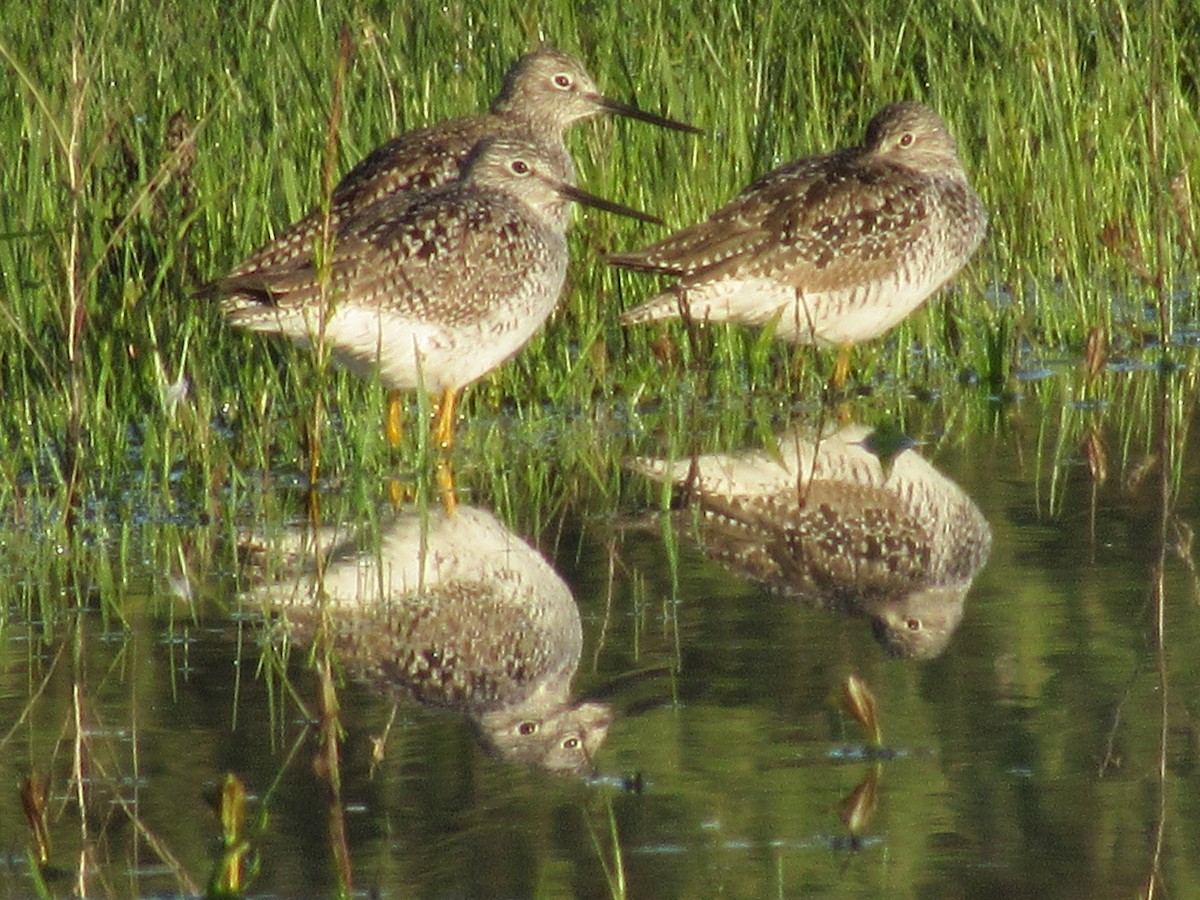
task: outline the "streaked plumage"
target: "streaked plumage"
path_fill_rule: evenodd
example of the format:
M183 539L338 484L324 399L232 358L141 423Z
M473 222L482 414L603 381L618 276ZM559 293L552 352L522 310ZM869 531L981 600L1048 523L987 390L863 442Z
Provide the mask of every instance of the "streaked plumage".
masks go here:
M437 300L430 301L430 279L408 295L409 317L393 314L396 304L375 304L380 290L386 290L387 275L371 275L363 266L389 256L394 265L402 254L400 249L364 252L364 246L396 231L385 226L389 218L409 215L416 197L445 187L461 178L481 141L510 139L535 148L542 168L565 186L574 186L575 170L563 138L568 126L605 111L680 130L699 130L604 97L578 59L546 47L521 58L510 70L489 114L459 118L397 136L372 152L343 178L332 193L328 224L344 283L360 289L361 302L353 299L336 320L335 357L358 373L379 374L391 388L387 420L389 441L400 444L399 390L423 385L442 394L434 441L446 448L451 443L457 388L492 369L524 344L549 313L545 303L566 259L534 259L524 276L505 269L512 260L485 262L494 254L516 249L516 243L504 244L505 225L496 231L501 245L487 239L459 241L453 251L472 264L473 276L460 292L448 288L449 271L441 269ZM300 298L313 295L313 263L326 233L324 212L317 208L235 267L228 275L200 289L200 296L225 296L224 306L234 323L253 330L281 332L305 344L314 332L315 305ZM488 321L473 325L478 343L461 344L446 335L462 323L460 313L448 310L449 299L502 293L504 279L512 280L510 296L522 296L529 316L505 324L502 311L491 307ZM438 244L430 238L443 226L428 217L408 223L410 235L425 248ZM407 281L422 264L413 261L398 280ZM473 365L459 365L449 358L471 356ZM441 194L434 203L454 205L453 199ZM555 211L565 228L566 206ZM384 229L365 241L364 234L375 227ZM495 343L486 338L490 330L500 336ZM427 313L414 308L428 302ZM389 343L398 336L403 345Z
M323 285L314 261L287 260L228 276L213 285L232 324L254 331L280 334L307 346L322 336L338 362L364 377L376 376L392 390L421 388L444 396L437 437L442 445L450 443L454 394L517 353L542 325L560 298L567 269L567 205L572 200L642 218L650 218L571 188L560 163L529 139L491 138L476 148L461 179L420 195L394 194L342 222L328 263L329 281Z
M887 466L868 446L873 430L860 425L849 425L819 438L787 431L770 451L707 455L679 460L638 459L631 465L651 479L676 483L703 513L699 536L705 552L737 573L780 594L818 607L870 618L878 638L889 653L926 658L940 654L960 622L966 593L990 552L991 530L974 502L957 486L911 449L904 449Z
M642 250L610 256L613 265L677 277L677 284L623 315L625 323L638 323L686 315L696 321L739 322L757 326L776 321L776 336L794 343L843 346L877 337L898 324L963 266L981 243L988 223L985 209L968 182L952 139L939 117L921 103L905 102L888 106L870 122L864 145L797 161L763 176L709 218Z
M587 772L613 718L609 706L574 699L570 688L580 660L583 640L579 610L569 589L543 556L482 509L460 505L453 514L437 509L394 514L372 541L370 531L351 536L323 529L318 553L309 529L298 529L273 547L247 542L242 545L260 572L251 596L281 617L289 638L307 645L324 627L341 667L380 690L468 715L488 749L506 760L530 762L563 774Z
M333 234L339 234L341 223L391 196L426 191L458 179L473 148L484 138L507 137L536 143L564 182L575 185L575 170L564 141L565 130L579 121L607 112L639 119L668 128L695 132L699 130L604 97L579 60L557 50L543 48L523 56L509 71L489 113L457 118L402 134L379 146L343 177L332 193L330 215ZM288 263L310 261L322 233L323 212L316 208L234 268L225 281L264 270L277 270Z

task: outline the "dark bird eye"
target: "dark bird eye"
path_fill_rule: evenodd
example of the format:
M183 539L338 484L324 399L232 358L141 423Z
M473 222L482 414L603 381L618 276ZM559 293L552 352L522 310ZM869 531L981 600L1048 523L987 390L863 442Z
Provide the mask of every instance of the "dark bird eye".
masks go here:
M530 166L523 160L517 159L512 161L510 168L513 173L519 175L527 175L530 170Z
M518 733L522 736L528 736L534 734L537 730L537 724L534 722L526 721L520 723L518 727Z
M913 618L906 621L906 625L909 630L915 632L921 630L921 620Z
M579 739L575 737L571 737L563 740L563 748L569 750L575 750L579 745Z
M553 78L553 82L556 87L565 90L570 88L573 82L570 76L564 73L558 73Z
M902 135L899 142L899 146L903 147L907 147L911 146L914 140L913 133L907 132Z

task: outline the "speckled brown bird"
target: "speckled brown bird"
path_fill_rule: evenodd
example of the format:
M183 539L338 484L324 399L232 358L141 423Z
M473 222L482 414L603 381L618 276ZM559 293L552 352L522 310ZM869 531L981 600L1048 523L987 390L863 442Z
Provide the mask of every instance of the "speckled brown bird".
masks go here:
M342 178L332 193L329 212L330 233L336 241L341 239L344 221L362 216L371 207L397 195L411 195L440 187L460 177L472 149L484 138L509 137L537 144L563 183L575 185L575 169L565 143L565 132L571 125L603 113L621 115L679 131L702 133L699 129L603 96L579 59L551 48L541 48L522 57L506 74L501 91L486 114L461 117L399 135L377 148ZM277 274L289 266L305 267L311 262L324 233L324 210L318 207L234 267L224 278L201 289L200 295L211 295L265 272ZM389 441L399 444L400 420L397 390L390 392L387 417Z
M906 446L885 462L873 447L874 432L870 427L852 424L818 436L786 431L769 450L665 460L642 458L629 465L654 480L673 482L702 514L698 535L706 553L737 573L781 595L815 607L870 618L877 639L891 655L929 658L942 653L961 620L966 594L990 552L991 530L977 506L963 490Z
M573 124L606 112L633 118L676 130L700 133L699 129L603 96L579 60L555 49L543 48L523 56L506 74L501 91L486 114L461 117L398 135L377 148L343 177L332 193L330 213L332 230L336 234L342 221L395 194L427 191L459 178L472 149L484 138L511 137L537 143L567 184L575 185L575 170L564 140L566 130ZM323 211L318 207L235 267L226 279L248 275L260 268L276 269L290 260L310 261L322 231Z
M580 661L584 639L578 607L566 583L537 551L483 509L461 505L452 513L436 508L395 513L381 524L377 535L369 528L358 534L327 528L315 540L311 528L285 532L274 546L255 540L242 541L242 551L256 577L249 595L280 617L280 631L304 645L324 634L336 653L339 665L379 689L432 706L458 711L469 717L487 749L505 760L529 762L562 774L587 774L613 719L609 706L574 698L571 686Z
M419 389L442 396L435 437L439 447L451 446L457 393L517 353L543 324L556 305L564 284L568 259L565 236L570 200L650 221L656 219L587 194L570 185L559 161L530 139L504 137L485 140L476 148L461 179L420 195L394 194L342 222L328 262L327 282L312 259L299 264L292 258L228 276L213 284L231 324L250 330L283 335L305 346L323 340L337 362L363 377L377 377L392 390Z
M685 316L697 322L736 322L761 326L774 322L775 336L795 343L844 348L883 335L915 310L969 260L984 238L988 217L957 156L956 144L937 114L922 104L906 101L885 107L869 124L864 145L795 161L762 177L703 222L684 229L644 249L610 256L613 265L674 276L679 281L651 300L626 312L622 320L628 324ZM843 378L847 357L844 351L838 365Z

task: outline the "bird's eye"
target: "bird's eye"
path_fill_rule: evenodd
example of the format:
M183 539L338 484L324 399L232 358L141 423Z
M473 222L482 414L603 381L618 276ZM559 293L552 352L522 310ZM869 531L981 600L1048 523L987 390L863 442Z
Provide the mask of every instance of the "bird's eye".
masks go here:
M528 164L523 160L517 159L511 162L510 167L511 170L514 174L522 176L529 174L530 168Z
M518 733L522 736L528 736L534 734L537 730L537 722L526 721L520 723L518 727Z
M906 626L910 631L915 632L920 631L922 626L920 620L915 618L906 619Z
M899 143L899 147L907 147L911 146L914 140L914 135L910 132L906 132L901 137Z
M580 742L577 737L571 737L564 740L562 745L564 749L573 750L579 746Z
M565 73L559 73L553 76L553 82L556 87L563 90L567 90L572 87L573 81L571 77Z

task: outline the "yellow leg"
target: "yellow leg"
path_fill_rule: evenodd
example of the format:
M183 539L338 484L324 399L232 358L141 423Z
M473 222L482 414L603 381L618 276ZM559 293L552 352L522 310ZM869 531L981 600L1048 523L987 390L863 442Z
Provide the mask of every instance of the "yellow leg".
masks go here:
M403 429L402 414L400 403L400 392L396 390L389 390L386 403L385 433L389 444L392 448L398 448L401 443Z
M434 433L434 441L437 448L443 451L448 451L452 448L455 422L457 399L457 392L448 388L443 394L440 403Z
M447 513L453 514L457 507L457 500L455 480L452 465L448 459L440 459L437 465L436 472L436 478L440 501Z
M315 531L321 527L322 523L320 496L315 485L311 483L306 495L306 510L310 527Z
M389 479L388 484L388 490L389 498L394 508L398 509L412 499L413 495L412 485L394 477Z

